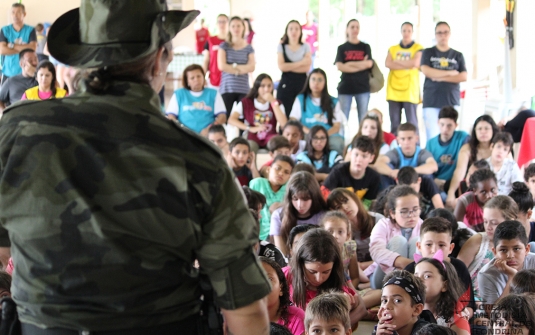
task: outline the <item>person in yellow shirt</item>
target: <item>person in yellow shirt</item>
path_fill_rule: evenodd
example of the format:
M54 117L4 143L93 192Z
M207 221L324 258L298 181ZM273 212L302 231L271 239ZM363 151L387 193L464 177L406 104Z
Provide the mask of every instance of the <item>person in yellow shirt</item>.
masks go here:
M57 98L62 98L67 96L67 92L64 88L57 87L57 83L55 67L50 61L44 60L39 63L37 67L36 79L39 85L26 90L21 99L22 100L45 100Z
M418 130L417 106L420 102L419 70L423 46L413 41L412 37L413 33L413 25L409 22L404 22L401 27L402 39L400 43L390 47L385 61L386 67L390 69L387 85L387 100L389 104L389 108L391 123L391 133L397 134L397 129L401 122L401 116L402 110L405 110L407 122L412 123Z

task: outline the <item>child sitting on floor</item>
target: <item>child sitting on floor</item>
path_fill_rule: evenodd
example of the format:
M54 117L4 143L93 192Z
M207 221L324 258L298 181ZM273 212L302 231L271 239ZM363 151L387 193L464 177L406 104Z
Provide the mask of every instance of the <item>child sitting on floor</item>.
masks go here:
M425 301L426 289L421 279L406 271L402 270L396 270L385 276L382 288L381 305L378 314L379 322L371 335L396 334L402 334L413 335L421 328L430 323L419 317L423 310Z

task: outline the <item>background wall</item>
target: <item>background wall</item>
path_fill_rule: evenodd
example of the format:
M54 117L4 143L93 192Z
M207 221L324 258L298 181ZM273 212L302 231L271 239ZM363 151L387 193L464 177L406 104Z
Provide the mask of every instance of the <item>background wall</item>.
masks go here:
M34 26L38 23L43 23L45 22L52 23L60 16L64 13L80 6L80 0L24 0L23 3L25 5L27 14L25 19L25 23ZM195 40L194 29L193 24L177 35L173 42L174 46L187 46L194 50L195 44ZM0 0L0 27L11 23L11 6L16 0ZM194 0L182 0L182 5L184 10L189 10L194 9Z

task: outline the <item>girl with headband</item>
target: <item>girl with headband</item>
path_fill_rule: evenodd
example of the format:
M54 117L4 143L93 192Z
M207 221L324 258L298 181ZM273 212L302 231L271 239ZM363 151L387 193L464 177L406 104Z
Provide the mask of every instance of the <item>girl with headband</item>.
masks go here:
M416 254L414 256L415 261L417 262L414 275L422 280L426 288L426 295L424 308L432 312L437 321L437 324L448 327L455 331L459 335L470 335L470 326L467 320L460 315L464 305L459 300L463 290L461 286L459 278L453 265L449 262L444 262L443 250L438 250L432 258L424 258L420 255Z

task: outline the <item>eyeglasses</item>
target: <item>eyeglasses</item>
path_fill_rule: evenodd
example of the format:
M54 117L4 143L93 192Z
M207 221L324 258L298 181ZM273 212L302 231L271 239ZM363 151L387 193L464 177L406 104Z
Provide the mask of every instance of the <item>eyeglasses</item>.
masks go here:
M312 140L315 141L326 141L327 139L327 137L312 137Z
M403 209L399 211L399 215L400 214L402 218L407 218L411 217L413 213L417 215L420 213L421 209L420 207L416 207L411 210L407 209Z
M451 32L449 31L438 31L434 33L437 35L447 35Z

